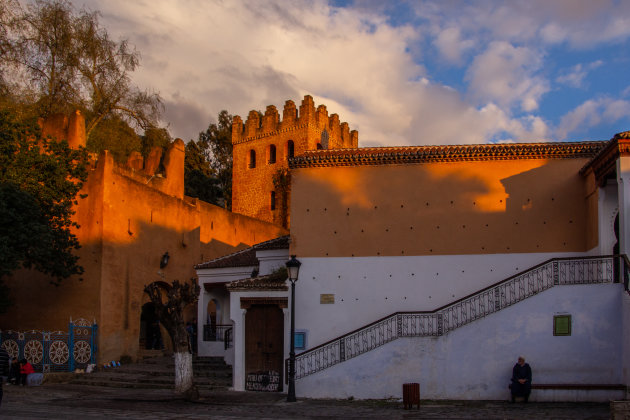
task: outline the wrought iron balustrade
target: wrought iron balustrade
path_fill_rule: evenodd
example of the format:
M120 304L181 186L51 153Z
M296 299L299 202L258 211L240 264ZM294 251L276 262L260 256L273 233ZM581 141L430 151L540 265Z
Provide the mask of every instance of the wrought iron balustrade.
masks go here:
M226 331L232 329L232 325L224 324L226 325L218 324L220 325L214 324L205 324L203 327L203 341L220 342L224 342L226 338Z
M623 268L623 281L627 291L630 283L630 263L625 255L614 256L563 258L552 259L433 311L413 312L397 312L363 327L297 355L295 363L296 379L302 378L367 352L401 337L436 337L496 312L555 286L564 285L607 283L618 282L615 273L615 263L620 264Z

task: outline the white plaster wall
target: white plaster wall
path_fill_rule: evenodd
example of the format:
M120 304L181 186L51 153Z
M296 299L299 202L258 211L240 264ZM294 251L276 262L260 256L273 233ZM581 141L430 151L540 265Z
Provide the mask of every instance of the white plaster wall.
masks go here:
M623 373L624 384L630 385L630 295L625 291L622 295L622 312L623 334Z
M284 266L289 259L289 249L279 249L277 250L265 250L256 252L256 256L259 261L259 275L266 275L270 274L275 270L279 268Z
M619 200L620 216L619 222L620 226L620 252L627 255L630 255L630 157L621 156L617 161L617 180Z
M198 352L199 356L215 356L232 357L233 351L229 354L226 353L223 343L211 342L207 342L203 341L203 326L207 321L207 311L208 303L214 298L217 305L217 324L231 324L230 299L229 292L222 287L210 289L212 291L206 291L205 286L206 283L220 283L249 278L255 266L248 266L246 267L240 267L209 269L197 269L197 274L200 286L200 293L197 310L198 330L197 338ZM226 363L231 364L227 358Z
M610 181L605 187L598 189L598 246L596 249L598 255L608 255L613 254L613 247L616 241L614 230L614 221L618 211L618 187L615 182Z
M623 286L618 284L558 286L438 338L402 338L362 355L297 381L296 390L298 396L336 398L370 398L401 397L403 382L419 382L421 389L421 399L481 399L500 400L509 398L508 384L512 368L519 354L523 354L533 368L533 383L623 383L621 297ZM553 315L559 313L572 314L572 336L555 337L552 332ZM531 398L538 401L553 399L563 400L575 398L565 393L534 390ZM619 393L597 392L579 397L597 399L614 397Z
M572 256L577 254L558 253L554 254L507 254L388 257L338 258L298 258L302 263L296 288L296 329L309 330L308 345L311 348L398 311L414 311L433 310L552 258ZM320 294L334 294L335 304L320 304Z

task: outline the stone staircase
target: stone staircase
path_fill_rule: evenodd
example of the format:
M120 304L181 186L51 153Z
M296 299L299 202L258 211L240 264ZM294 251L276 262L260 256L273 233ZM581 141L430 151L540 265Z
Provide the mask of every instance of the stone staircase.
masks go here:
M100 386L122 388L167 389L174 388L174 379L175 373L173 356L164 356L140 360L138 363L124 365L118 368L100 368L98 372L79 375L70 382L73 384L92 386ZM226 364L222 357L194 357L193 361L194 383L201 390L226 390L232 386L232 367Z

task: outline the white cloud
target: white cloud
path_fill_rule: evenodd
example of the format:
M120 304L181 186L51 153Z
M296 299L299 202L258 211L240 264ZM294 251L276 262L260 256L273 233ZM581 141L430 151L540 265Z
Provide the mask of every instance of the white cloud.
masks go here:
M392 27L382 8L363 3L355 8L334 8L326 0L284 2L280 0L258 1L190 0L184 4L167 0L74 0L80 8L82 1L103 12L103 23L114 37L127 37L142 53L142 67L132 76L140 86L160 91L167 105L166 120L170 122L172 135L186 139L195 138L222 109L245 117L251 109L263 110L271 103L281 111L285 100L291 99L299 103L305 94L313 95L317 104L325 104L353 129L359 129L361 145L476 143L491 141L535 141L549 139L551 133L568 133L583 126L567 117L558 131L535 112L550 86L544 66L546 58L543 43L551 41L553 24L557 25L556 42L573 42L577 29L591 10L589 4L576 3L576 14L538 0L524 3L474 2L466 4L423 2L418 5L424 25ZM424 51L427 46L436 48L445 63L471 66L466 70L468 91L463 93L439 83L417 59L434 55L434 50ZM560 82L577 84L585 82L589 67L583 66L567 70ZM623 102L604 111L598 107L603 119L624 114ZM599 15L592 27L613 22ZM617 36L623 36L623 29L615 29ZM629 15L619 12L619 19Z
M433 83L423 66L414 62L409 50L421 36L412 26L392 27L383 16L366 9L333 8L324 1L283 2L279 1L254 2L188 1L185 8L167 0L143 1L95 0L88 4L103 12L104 24L113 35L129 38L143 54L142 68L133 75L138 84L161 91L168 108L165 117L170 122L173 135L186 139L195 138L222 109L245 117L250 109L264 110L266 105L273 104L281 111L285 100L292 99L299 103L305 93L313 95L317 104L326 104L330 113L335 112L360 133L360 144L382 145L463 143L484 142L496 136L512 139L529 138L545 132L539 125L511 118L508 112L491 103L481 103L479 108L470 104L451 88ZM458 32L443 34L441 45L445 54L454 60L471 45ZM539 95L534 86L516 88L523 97L523 107L532 108ZM521 51L517 50L510 61L516 69Z
M456 64L461 63L462 58L462 54L471 49L474 45L474 41L469 39L462 39L462 35L458 27L449 27L439 32L435 40L435 44L442 55L445 58L450 62Z
M593 62L592 62L585 66L580 63L574 66L567 72L556 78L556 82L578 88L582 87L584 80L590 71L602 65L604 61L598 60Z
M527 47L515 47L509 43L501 41L496 41L489 44L488 48L482 53L475 57L467 72L467 78L470 82L469 90L472 96L479 101L484 102L490 101L495 102L507 108L518 102L524 111L532 111L538 108L538 102L541 96L549 90L548 83L545 79L535 74L542 64L541 54Z
M423 2L416 5L415 9L418 16L429 21L430 31L434 34L440 31L434 28L456 27L469 35L470 39L501 40L509 42L527 43L538 42L551 45L565 42L575 48L587 48L601 43L621 41L630 37L630 2L607 0L531 0L520 2L506 2L502 0L464 3L432 2Z
M615 99L606 97L602 98L587 100L566 114L562 117L558 126L555 131L556 135L559 140L564 140L568 137L569 133L575 133L590 127L596 126L602 122L614 123L620 119L630 117L630 101Z

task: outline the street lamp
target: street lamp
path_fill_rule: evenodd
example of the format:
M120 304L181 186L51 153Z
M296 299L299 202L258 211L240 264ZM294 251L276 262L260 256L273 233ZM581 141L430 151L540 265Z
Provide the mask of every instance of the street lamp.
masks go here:
M295 389L295 284L297 281L301 262L297 260L295 255L292 255L290 260L285 263L288 271L288 276L291 283L291 314L290 337L290 347L289 370L289 385L287 398L287 402L296 402Z

